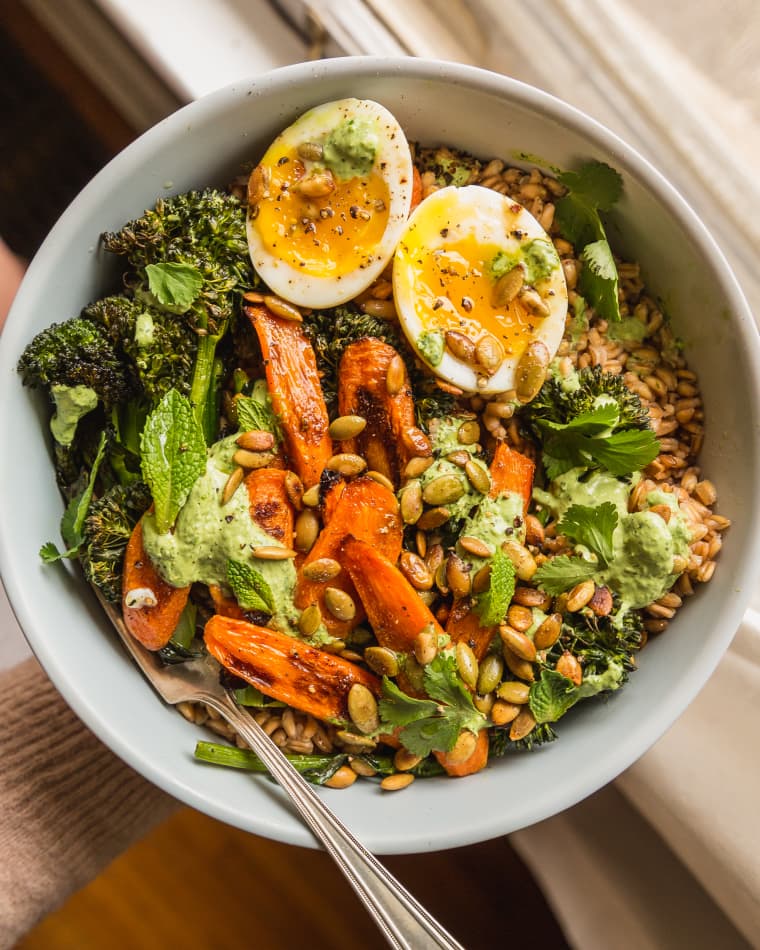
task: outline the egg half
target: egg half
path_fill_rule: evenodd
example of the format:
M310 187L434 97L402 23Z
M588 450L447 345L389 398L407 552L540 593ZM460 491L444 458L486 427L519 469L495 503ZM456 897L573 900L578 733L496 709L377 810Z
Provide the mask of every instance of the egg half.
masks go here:
M374 101L350 98L327 103L308 111L276 138L249 179L247 232L251 260L256 271L272 291L286 300L305 307L324 308L343 303L361 294L379 275L391 259L411 208L413 177L411 153L403 131L391 113Z
M458 188L449 186L432 193L416 208L400 238L393 265L393 286L395 303L403 329L412 347L436 375L467 392L500 393L514 389L520 361L530 346L532 355L539 351L547 363L555 354L564 332L567 309L567 292L562 266L549 236L537 221L521 204L491 189L475 185Z

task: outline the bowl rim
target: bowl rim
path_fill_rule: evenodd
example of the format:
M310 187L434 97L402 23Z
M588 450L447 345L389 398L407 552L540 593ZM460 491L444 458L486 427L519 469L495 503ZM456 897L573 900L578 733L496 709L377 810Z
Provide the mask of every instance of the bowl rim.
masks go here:
M481 68L437 60L362 55L295 64L235 82L185 106L152 127L110 161L77 196L58 221L33 259L8 317L8 326L15 326L16 314L21 315L37 274L55 254L59 239L76 220L82 205L95 200L102 189L116 183L120 168L135 161L147 145L179 135L190 119L196 123L253 91L256 96L287 86L333 78L345 80L375 78L383 74L415 80L440 80L508 100L574 131L609 154L646 186L696 244L701 254L714 261L723 292L734 316L733 323L752 369L755 417L760 418L760 352L758 333L750 308L720 248L687 202L649 161L599 122L559 98L514 79ZM365 845L379 853L403 853L461 846L497 836L544 819L572 805L606 784L639 758L669 728L701 689L732 639L748 603L760 558L760 533L751 540L740 573L732 578L732 589L739 592L726 604L725 620L658 709L658 728L653 731L648 723L639 723L595 768L566 778L560 795L543 796L518 808L518 823L506 828L496 816L472 815L466 829L447 828L434 843L424 830L415 838L384 828L377 834L363 836ZM57 660L57 652L44 632L36 628L27 580L15 566L9 530L0 530L0 569L13 610L37 658L72 709L97 736L123 760L168 793L218 819L288 843L314 847L310 832L287 815L282 822L256 823L250 816L183 783L119 733L70 682ZM755 468L760 472L760 445L754 445ZM0 508L0 525L5 518Z

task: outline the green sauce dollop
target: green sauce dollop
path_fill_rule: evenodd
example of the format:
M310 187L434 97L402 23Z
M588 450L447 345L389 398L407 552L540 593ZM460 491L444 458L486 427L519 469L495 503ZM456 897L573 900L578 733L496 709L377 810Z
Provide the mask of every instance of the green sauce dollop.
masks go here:
M379 143L378 134L373 124L362 119L350 118L343 121L333 129L323 145L323 159L326 166L339 178L345 180L369 174L373 166Z
M50 422L51 431L56 442L63 446L69 446L73 441L79 420L98 406L98 394L91 388L84 385L68 386L54 383L51 387L51 395L55 403L56 410Z

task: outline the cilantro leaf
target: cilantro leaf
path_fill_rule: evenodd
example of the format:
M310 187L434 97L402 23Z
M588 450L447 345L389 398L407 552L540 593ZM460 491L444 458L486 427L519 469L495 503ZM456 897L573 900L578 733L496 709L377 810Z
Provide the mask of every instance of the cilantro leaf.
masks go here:
M597 555L600 561L605 566L611 562L613 557L612 539L614 531L618 523L618 514L613 502L605 502L598 506L573 505L568 508L562 520L557 526L557 530L578 544L584 545Z
M47 542L40 548L39 557L46 563L51 563L64 558L76 558L84 541L83 532L84 522L90 506L98 472L103 460L107 444L107 437L105 431L101 436L98 448L88 480L87 484L81 493L73 498L67 506L62 517L60 527L61 535L67 547L66 551L60 553L54 542Z
M172 262L146 265L145 270L150 291L160 304L179 314L186 312L197 298L203 286L203 277L200 271L194 266L186 263Z
M549 594L555 596L592 577L599 570L600 564L577 557L563 555L548 560L538 568L533 579L535 584Z
M203 434L190 401L176 390L171 388L147 418L141 437L140 449L143 478L150 488L154 503L156 526L162 534L170 529L196 480L206 469L206 448Z
M571 171L561 172L557 178L578 198L582 199L602 211L609 211L622 195L623 183L621 175L612 167L602 161L592 161L585 164L577 171Z
M507 554L497 549L491 560L491 573L489 586L483 593L478 596L475 608L482 627L494 626L504 619L515 589L515 568Z
M265 612L270 614L274 613L274 598L271 588L262 575L247 563L230 559L227 563L227 580L240 607L244 610Z
M406 694L388 677L384 677L382 684L382 696L378 705L381 721L385 722L394 727L407 725L417 720L435 715L438 710L438 704L430 700L411 697Z
M657 457L660 451L660 442L652 430L623 430L615 433L605 440L597 440L592 452L598 463L615 475L625 475L644 468Z

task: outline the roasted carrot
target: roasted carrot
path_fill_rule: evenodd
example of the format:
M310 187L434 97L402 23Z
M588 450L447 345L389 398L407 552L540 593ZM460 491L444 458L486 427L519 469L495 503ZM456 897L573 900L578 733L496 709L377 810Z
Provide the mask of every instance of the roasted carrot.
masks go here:
M381 552L395 560L400 554L403 530L395 496L387 488L368 477L361 477L347 484L335 502L329 522L325 526L299 569L294 598L295 605L302 610L314 603L319 605L325 625L332 635L343 637L362 620L361 603L357 603L357 616L351 621L339 620L331 615L325 604L326 587L336 587L348 593L356 600L356 592L345 569L325 583L304 577L304 570L317 559L328 558L340 561L341 542L350 534L360 537Z
M213 601L216 614L235 619L244 619L244 613L237 603L234 599L225 595L220 587L216 585L209 585L209 593Z
M357 414L368 420L365 429L355 438L342 441L343 451L360 454L367 460L368 468L379 471L397 485L404 466L415 455L431 455L432 450L426 437L416 426L413 397L407 372L396 350L391 346L376 338L368 337L351 344L345 349L340 363L338 401L340 415ZM393 360L400 374L392 388L393 394L388 390L388 370Z
M497 445L490 468L491 480L491 489L490 494L492 498L508 492L518 493L522 496L524 503L524 514L526 514L531 500L535 464L531 459L509 446L506 442L500 441Z
M122 605L124 622L131 634L149 650L159 650L167 644L175 630L188 599L190 587L176 588L168 584L157 572L144 549L142 523L137 522L126 548L122 583L123 593ZM127 605L136 591L150 592L156 601L155 605L138 607Z
M451 762L451 753L441 752L434 752L435 757L450 777L464 777L475 773L483 769L487 764L489 748L488 731L484 729L477 733L477 740L474 751L464 762Z
M429 609L393 562L370 544L354 537L348 537L342 545L342 563L349 574L358 593L379 644L396 651L413 652L416 636L427 627L436 635L442 634L443 630Z
M269 628L216 615L205 626L204 639L209 652L228 670L260 689L264 694L321 719L342 725L349 721L347 698L352 685L359 682L376 694L380 695L380 682L376 676L351 662L308 645L297 639Z
M413 166L413 174L412 193L410 213L419 205L422 200L422 184L420 174L416 166Z
M256 332L260 343L270 397L283 429L286 448L291 465L307 488L316 483L333 453L332 441L328 433L329 421L320 382L314 351L300 324L274 315L266 306L259 304L245 304L244 309Z
M263 468L249 473L245 480L250 500L250 514L253 521L268 534L287 547L291 546L293 540L294 522L294 513L285 488L285 471L281 469Z
M454 644L462 640L470 646L478 661L482 660L486 653L493 637L495 627L481 627L479 619L473 608L472 603L464 598L455 602L449 615L446 626L446 632Z

